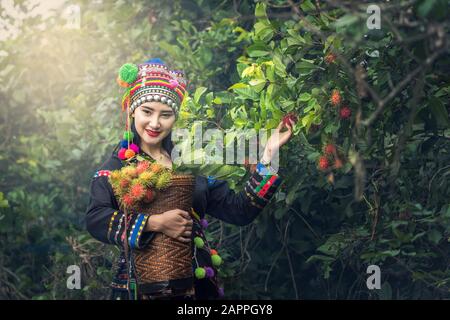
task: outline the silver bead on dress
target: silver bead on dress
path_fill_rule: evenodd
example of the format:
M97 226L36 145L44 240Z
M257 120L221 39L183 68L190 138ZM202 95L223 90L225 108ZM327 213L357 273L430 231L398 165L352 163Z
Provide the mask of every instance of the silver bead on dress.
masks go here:
M161 96L161 101L162 103L166 103L167 101L167 99L164 95L162 98Z
M159 95L155 95L154 98L155 101L160 101L160 96Z

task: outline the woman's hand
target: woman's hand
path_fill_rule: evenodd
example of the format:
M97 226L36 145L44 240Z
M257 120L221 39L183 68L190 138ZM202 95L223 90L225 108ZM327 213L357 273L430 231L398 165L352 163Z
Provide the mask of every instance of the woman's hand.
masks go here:
M145 228L145 232L146 231L162 232L168 236L173 238L182 242L190 242L193 222L188 212L180 209L173 209L160 214L151 215L147 221Z
M292 135L292 128L295 123L295 121L289 117L285 120L281 121L275 130L275 132L271 135L266 144L262 160L267 163L271 161L274 156L283 145L288 142ZM281 131L285 127L288 129L282 133Z

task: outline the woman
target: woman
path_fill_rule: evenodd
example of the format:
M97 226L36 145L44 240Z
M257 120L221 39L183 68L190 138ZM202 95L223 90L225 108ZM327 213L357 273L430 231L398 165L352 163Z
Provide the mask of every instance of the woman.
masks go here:
M134 214L126 216L119 206L108 179L110 172L121 168L128 162L136 161L136 154L147 155L163 166L172 168L171 154L173 146L171 139L171 132L177 116L178 109L183 99L186 86L182 73L169 70L160 59L151 59L138 66L127 64L123 66L119 72L118 83L122 86L128 88L123 100L123 110L127 110L131 124L126 123L128 131L124 134L124 139L96 173L91 183L89 206L86 213L87 229L93 237L105 243L118 245L121 249L121 254L118 262L116 274L111 285L113 299L130 299L130 281L134 280L133 265L127 264L129 256L125 255L126 249L142 249L150 243L155 233L159 232L182 242L191 242L191 234L195 229L190 213L180 209L171 210L156 215ZM288 141L292 134L293 123L290 119L287 123L281 122L277 128L278 136L272 135L267 142L263 157L242 192L236 193L230 189L226 181L200 176L196 176L192 207L201 219L207 214L225 222L241 226L248 224L254 220L271 198L279 185L281 178L266 166L282 145ZM166 288L171 299L203 299L216 298L223 295L222 288L218 287L217 282L206 279L196 279L193 290L176 292L172 289ZM141 295L137 298L157 299L162 297L158 296ZM209 256L201 257L203 264L211 263ZM285 125L288 131L280 132ZM137 234L132 230L144 230Z

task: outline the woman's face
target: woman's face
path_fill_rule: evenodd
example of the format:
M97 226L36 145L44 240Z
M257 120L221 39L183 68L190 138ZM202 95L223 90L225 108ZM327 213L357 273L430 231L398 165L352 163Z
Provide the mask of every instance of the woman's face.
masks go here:
M162 141L171 131L176 119L174 111L168 105L158 102L153 101L144 103L135 109L133 116L136 130L141 138L142 143L149 145L156 145L161 143Z

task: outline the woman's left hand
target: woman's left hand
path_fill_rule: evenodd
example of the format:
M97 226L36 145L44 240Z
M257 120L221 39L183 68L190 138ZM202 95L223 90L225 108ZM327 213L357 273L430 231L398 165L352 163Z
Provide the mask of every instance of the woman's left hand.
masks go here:
M286 121L281 120L279 124L273 133L268 140L266 145L262 159L267 162L270 162L281 147L288 142L292 135L292 128L295 123L292 119L288 118ZM284 128L287 128L287 130L282 132L280 131Z

